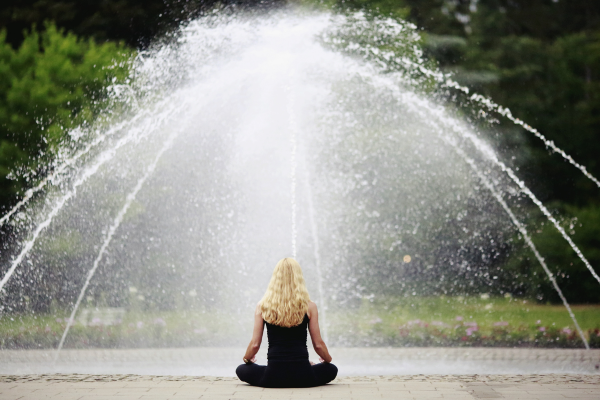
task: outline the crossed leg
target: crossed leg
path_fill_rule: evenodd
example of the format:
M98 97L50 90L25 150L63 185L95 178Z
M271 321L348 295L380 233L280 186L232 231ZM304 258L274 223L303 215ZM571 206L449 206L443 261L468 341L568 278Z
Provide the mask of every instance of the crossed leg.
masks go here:
M282 379L271 375L268 381L262 381L268 367L252 363L250 364L242 364L237 367L236 372L239 379L253 386L282 387L295 387L318 386L326 384L332 381L337 375L338 370L335 365L328 363L321 363L310 366L310 370L306 371L309 375L297 376L297 383L289 382L286 378Z
M267 367L253 363L248 364L242 364L237 367L236 372L237 375L240 380L254 386L258 386L260 382L263 377Z
M338 368L334 364L322 362L323 363L316 364L311 367L314 373L317 382L316 382L318 386L326 384L330 382L337 377Z

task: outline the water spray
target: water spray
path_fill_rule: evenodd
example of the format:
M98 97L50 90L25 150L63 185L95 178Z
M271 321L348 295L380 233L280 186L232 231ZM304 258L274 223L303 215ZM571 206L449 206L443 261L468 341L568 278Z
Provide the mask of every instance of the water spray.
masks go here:
M105 234L104 240L96 258L93 263L92 267L88 272L85 282L80 292L72 311L54 356L54 362L56 363L69 331L74 321L76 314L87 289L104 255L123 219L137 195L149 177L153 174L160 159L165 152L172 146L173 142L179 132L175 130L164 143L151 164L147 168L145 173L138 181L135 187L127 196L123 206L115 218L112 224Z

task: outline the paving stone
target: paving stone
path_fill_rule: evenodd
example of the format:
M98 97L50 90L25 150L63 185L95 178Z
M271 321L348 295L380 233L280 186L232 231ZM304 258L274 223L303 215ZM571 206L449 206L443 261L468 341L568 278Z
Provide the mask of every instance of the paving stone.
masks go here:
M321 392L320 391L320 396L323 398L336 398L341 397L345 395L349 396L353 393L349 390L337 390L339 391ZM354 395L362 395L359 393L354 393Z
M143 394L164 395L173 395L177 393L177 392L181 390L180 386L175 388L173 387L154 387L144 390L145 393L141 393Z
M42 376L0 376L0 400L52 399L73 400L100 400L109 399L118 400L141 399L183 400L200 399L266 399L289 400L340 399L435 399L440 398L462 400L502 398L517 400L523 399L564 400L569 399L600 400L600 375L484 375L341 377L331 384L315 388L281 389L266 389L249 386L234 378L158 376L62 375L46 375Z
M140 400L166 400L173 399L176 397L170 397L162 395L143 395L137 398ZM185 398L185 400L199 399L199 397L194 397L196 398Z
M573 389L566 391L557 391L553 393L559 394L566 398L580 398L592 396L596 396L596 399L600 399L600 388L595 389L597 390L583 389Z
M409 394L416 397L423 398L441 398L442 396L442 392L438 391L429 391L415 390L411 390L406 394Z
M90 394L82 395L81 400L115 400L115 396L107 395L97 395L93 393ZM139 396L138 397L134 397L135 399L139 398ZM118 399L121 400L123 399Z
M11 399L18 400L35 400L46 399L50 399L51 397L42 396L38 395L25 395L27 396L13 397L15 398L8 397L9 400L13 400Z

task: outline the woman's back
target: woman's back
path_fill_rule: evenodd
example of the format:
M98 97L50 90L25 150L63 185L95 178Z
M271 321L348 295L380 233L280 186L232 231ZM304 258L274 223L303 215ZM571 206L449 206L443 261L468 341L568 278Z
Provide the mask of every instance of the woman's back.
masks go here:
M309 363L307 344L309 318L306 314L299 325L291 327L284 327L265 322L268 338L268 365L265 367L254 365L240 365L236 371L241 380L265 387L308 387L321 385L330 382L337 375L337 368L332 364L324 363L313 366Z
M265 321L267 329L268 341L268 360L286 360L291 361L308 360L307 338L307 334L309 319L308 315L305 315L304 319L299 325L292 327L283 327L271 324Z

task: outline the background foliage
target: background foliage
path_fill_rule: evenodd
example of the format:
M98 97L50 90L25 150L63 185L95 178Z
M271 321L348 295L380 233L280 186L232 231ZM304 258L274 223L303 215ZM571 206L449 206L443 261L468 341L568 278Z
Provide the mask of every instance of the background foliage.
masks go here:
M5 208L14 202L32 176L43 170L61 142L67 139L66 131L93 118L98 111L106 84L114 79L121 80L127 76L127 61L131 52L119 43L96 44L92 39L82 39L57 27L52 23L46 23L42 31L38 32L35 26L24 34L22 41L15 50L6 40L7 30L0 31L0 204Z
M427 56L436 62L442 71L453 74L455 80L511 109L513 115L531 124L590 171L596 177L600 175L600 98L598 90L600 82L600 3L589 0L562 1L554 0L333 0L320 3L341 10L363 10L375 15L406 19L414 23L422 30L423 44ZM557 155L551 154L537 138L506 121L500 121L495 140L496 149L519 173L533 191L558 217L596 270L600 264L598 225L600 221L600 189L576 169ZM554 273L567 298L575 302L600 302L600 293L592 276L568 245L532 205L528 222L536 245ZM522 282L516 292L545 301L559 302L558 298L530 251L513 244L503 250L513 255L501 267L513 277L520 277Z
M407 19L421 28L426 55L444 71L453 73L456 80L510 108L514 115L533 125L598 177L600 171L600 2L587 0L328 0L319 3L345 10L363 9L375 14ZM58 143L69 139L64 135L68 128L91 119L100 108L105 88L112 79L123 80L127 74L126 60L134 49L146 47L154 37L177 27L181 22L194 17L216 4L214 0L109 0L100 2L51 0L9 0L0 5L0 193L0 210L5 210L17 201L24 188L31 184L25 179L17 179L15 172L34 171L41 174ZM600 267L600 189L558 156L550 154L539 140L508 123L501 122L495 144L499 153L512 162L535 193L563 219L563 223L596 269ZM590 274L552 227L532 208L529 223L536 244L555 273L568 298L576 302L600 302L600 294ZM519 248L514 241L504 267L512 274L525 277L520 293L546 301L559 300L527 250ZM218 3L247 7L265 7L263 2L239 0Z

